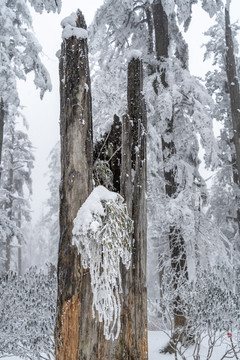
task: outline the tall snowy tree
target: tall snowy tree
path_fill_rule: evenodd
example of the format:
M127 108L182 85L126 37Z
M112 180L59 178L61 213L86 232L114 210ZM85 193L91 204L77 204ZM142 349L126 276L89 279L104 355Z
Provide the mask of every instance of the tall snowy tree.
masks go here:
M238 74L235 57L234 47L234 43L232 33L230 19L230 5L231 1L228 0L225 7L225 32L226 50L227 48L226 55L226 71L228 82L229 93L230 97L232 125L233 127L233 139L235 147L236 155L236 165L238 172L238 176L239 180L238 183L240 184L240 132L240 92Z
M3 197L0 202L2 212L5 212L6 216L17 228L21 229L23 220L30 221L30 207L28 197L26 194L26 189L28 189L28 193L31 194L32 188L31 171L33 167L33 162L34 158L32 152L32 146L27 134L22 131L17 129L17 125L14 118L8 117L8 121L5 127L5 131L3 151L3 169L1 182ZM5 263L5 270L8 271L12 269L18 270L18 273L21 274L22 258L22 246L23 236L17 236L13 232L6 237L5 252L6 256ZM13 256L17 249L17 255Z
M29 9L27 3L19 0L1 0L0 7L0 27L1 31L0 46L0 80L1 88L0 92L1 104L1 111L0 134L2 139L2 131L4 123L7 119L8 109L11 105L11 112L17 112L19 105L19 98L16 83L16 79L24 79L29 72L34 71L34 83L40 90L41 99L45 91L51 89L51 84L48 73L39 56L42 49L32 31L32 21ZM36 11L41 13L44 9L48 11L53 11L60 10L61 5L61 1L40 1L31 0L30 3Z
M239 174L237 162L238 153L236 123L239 93L238 84L239 79L238 48L236 37L239 28L239 24L230 24L229 13L229 8L225 8L225 12L219 11L216 17L216 23L205 33L211 39L205 44L206 48L205 57L213 60L213 69L206 74L206 85L209 92L214 97L215 105L213 111L213 117L220 125L219 147L220 151L220 165L217 172L214 176L208 213L212 215L216 223L231 242L235 249L234 253L235 265L238 263L240 217L239 202Z
M17 79L25 79L29 72L34 72L34 83L40 90L40 97L42 98L46 90L51 90L51 82L47 71L40 58L41 48L32 31L32 20L27 2L19 0L0 0L0 28L1 32L0 41L0 140L0 179L3 169L5 173L5 179L1 183L1 188L8 189L8 194L12 194L16 193L23 198L23 191L20 189L23 183L21 179L16 180L16 171L17 167L13 164L18 156L16 147L20 146L27 146L27 135L22 131L18 131L15 126L20 114L20 102L17 87ZM21 221L20 212L17 220L12 213L12 196L6 202L5 190L1 190L1 203L5 203L1 211L2 225L1 230L2 236L0 240L4 243L10 244L10 238L22 236L19 230ZM32 0L28 2L38 12L60 10L61 2L53 0L47 1L38 1ZM10 247L7 245L7 256L6 265L8 269L10 265ZM11 153L10 146L15 146L15 158L10 161L9 157ZM19 247L18 256L20 265L21 259L21 247ZM7 154L8 158L3 159L3 154ZM8 168L3 168L3 166L11 166ZM29 172L31 166L29 161ZM21 170L17 171L20 175ZM29 181L25 178L26 183ZM9 211L5 211L7 207ZM21 175L24 178L23 172Z

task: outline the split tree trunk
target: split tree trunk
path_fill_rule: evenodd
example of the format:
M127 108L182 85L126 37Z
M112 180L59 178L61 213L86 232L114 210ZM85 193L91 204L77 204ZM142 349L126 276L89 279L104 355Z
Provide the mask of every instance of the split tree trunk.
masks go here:
M123 134L123 142L128 141L127 157L130 159L130 163L123 161L122 168L126 176L122 175L120 179L127 178L128 182L121 181L123 195L130 194L130 198L126 197L130 213L134 220L133 260L130 270L122 270L123 302L121 320L121 331L118 339L114 341L105 339L103 333L103 324L92 318L92 294L89 270L84 270L81 265L81 258L76 248L72 246L72 234L73 222L78 210L92 190L92 164L93 160L92 137L91 100L87 44L86 39L79 39L72 37L63 41L60 60L61 126L61 160L60 219L60 236L58 270L58 293L57 316L55 332L56 354L56 360L147 360L147 304L146 281L146 202L145 198L146 186L146 114L141 92L142 88L142 66L139 60L132 61L129 66L129 81L128 94L129 114L127 122L130 132ZM78 11L77 27L86 28L82 14Z
M173 198L177 195L178 185L175 177L177 169L176 165L168 165L172 163L172 159L176 153L176 148L173 140L172 140L174 129L174 114L171 119L164 119L167 123L166 129L164 134L162 134L162 147L164 166L165 192L168 197ZM173 283L174 290L177 290L178 284L178 280L181 275L185 276L187 281L188 278L185 243L180 230L177 226L171 226L168 237L169 239L169 244L171 259L171 266L174 274ZM152 5L155 35L155 42L157 58L161 67L168 57L169 37L169 32L168 27L169 27L167 14L165 12L162 5L161 0L155 0ZM174 301L174 330L176 331L184 327L186 323L186 319L180 309L181 299L177 295ZM166 89L168 86L165 68L159 69L162 84ZM173 336L173 344L169 347L173 346L176 339L181 340L178 336L178 331ZM158 84L153 84L156 94L158 94Z
M134 226L132 256L132 262L129 270L122 268L123 298L123 312L121 320L121 327L120 340L122 347L119 359L126 360L148 360L147 339L147 298L146 275L146 256L147 252L146 233L147 225L146 206L146 136L147 122L145 104L142 94L143 86L142 62L138 59L132 59L128 66L128 114L123 118L122 143L121 193L126 200L129 213L134 222Z

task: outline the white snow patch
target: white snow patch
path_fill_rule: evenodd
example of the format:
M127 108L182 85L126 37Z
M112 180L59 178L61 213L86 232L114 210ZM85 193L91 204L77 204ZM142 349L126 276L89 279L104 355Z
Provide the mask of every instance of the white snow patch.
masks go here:
M56 53L55 55L59 60L61 55L61 50L59 49Z
M63 39L67 39L73 36L74 36L81 39L85 39L88 37L88 33L86 29L80 28L76 26L77 15L76 13L72 13L71 15L64 18L61 22L61 26L63 27L62 38Z
M103 186L97 186L92 192L84 203L79 210L77 216L74 221L73 235L78 235L77 229L81 229L81 231L87 231L94 219L94 215L98 215L103 216L105 215L104 207L103 206L102 201L115 201L119 195L117 193L109 191Z
M68 25L70 25L74 27L76 26L77 14L73 12L70 16L65 17L61 22L61 26L64 28Z
M67 25L63 30L62 33L62 40L67 39L73 36L74 36L79 39L86 39L88 37L88 33L86 29L76 27L76 26Z
M127 55L127 58L129 62L133 59L141 59L142 57L142 53L141 51L136 49L133 49L129 51Z

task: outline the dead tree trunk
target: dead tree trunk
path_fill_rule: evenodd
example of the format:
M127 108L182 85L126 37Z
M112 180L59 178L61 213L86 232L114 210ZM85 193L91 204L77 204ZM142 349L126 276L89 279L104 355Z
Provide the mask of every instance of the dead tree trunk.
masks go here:
M61 104L60 115L61 152L60 222L60 236L58 266L58 293L57 318L55 331L56 355L56 360L98 359L91 354L97 353L98 341L95 321L92 317L92 297L89 271L82 268L81 261L76 248L72 246L72 235L73 221L79 209L92 190L92 163L93 159L92 138L91 92L89 70L87 40L73 36L63 41L60 60L60 98ZM86 29L86 25L82 14L79 10L77 14L76 27Z
M121 332L119 338L114 341L105 339L103 333L103 324L92 317L92 294L89 270L84 270L81 265L81 258L76 248L72 246L72 235L73 221L76 216L77 212L92 190L92 165L93 159L92 136L91 101L91 91L89 75L87 41L74 37L64 40L62 45L60 61L60 84L61 106L60 120L61 142L60 234L58 269L58 295L56 329L55 327L56 360L147 360L147 304L146 281L146 202L145 198L146 186L146 115L142 93L142 66L140 60L133 60L129 66L129 78L128 95L129 113L127 119L129 130L123 137L123 143L128 138L129 148L125 149L130 162L124 161L122 165L123 173L121 178L122 192L128 202L130 213L135 221L133 248L133 257L131 269L127 271L123 270L123 303L121 319ZM119 129L119 119L115 118L112 140L107 144L117 150L118 146L116 139ZM111 165L118 180L116 187L120 187L119 154L115 160L112 153ZM81 28L87 28L82 15L80 11L75 24ZM123 182L129 173L130 182ZM126 197L129 191L130 198Z
M162 6L161 0L155 0L152 5L154 24L156 53L159 63L159 67L161 82L166 89L168 85L166 78L166 71L164 67L161 67L168 57L169 36L168 23L168 18ZM173 158L176 154L176 148L172 137L174 130L174 114L171 119L164 119L167 123L166 129L164 134L162 134L162 148L164 167L165 190L168 197L173 198L177 195L178 185L175 176L177 169L177 165L171 165ZM183 274L187 281L188 277L186 258L186 253L184 241L180 230L177 226L172 226L169 230L169 244L171 259L171 266L174 274L173 285L176 291L178 284L178 280ZM177 296L174 302L174 329L176 330L185 326L186 320L180 309L181 299ZM153 84L155 92L158 94L158 84Z
M146 276L146 228L147 230L146 219L146 134L147 122L145 104L142 94L143 79L141 59L132 59L129 64L128 69L128 113L123 119L122 142L121 192L127 203L129 213L134 221L132 264L129 270L122 269L123 297L123 312L121 320L121 327L119 355L116 359L139 360L144 360L148 358L147 343L147 299Z

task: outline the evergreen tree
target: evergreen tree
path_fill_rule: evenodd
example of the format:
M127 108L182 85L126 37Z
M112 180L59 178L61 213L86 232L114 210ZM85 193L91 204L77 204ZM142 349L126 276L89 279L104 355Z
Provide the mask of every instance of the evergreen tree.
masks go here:
M3 148L3 169L1 183L1 191L4 196L0 200L1 212L4 212L6 217L20 230L24 221L30 221L30 207L28 197L26 193L26 188L30 196L32 189L31 171L33 167L33 162L34 158L32 154L32 146L26 133L17 129L16 119L8 117L8 122L5 127L5 132ZM8 271L12 269L18 270L18 273L21 274L22 258L22 247L23 237L22 233L17 232L21 236L16 236L16 233L12 233L7 236L4 253L6 257L5 262L5 270Z
M222 10L218 12L216 18L216 22L205 34L211 38L205 45L206 48L205 57L212 59L213 70L206 73L206 86L215 101L215 105L213 111L213 117L220 125L220 135L218 140L220 152L220 165L216 173L213 178L213 184L211 189L210 206L208 213L212 216L214 221L231 242L231 246L235 249L234 254L235 264L239 263L238 259L239 245L240 212L239 207L239 173L237 163L238 151L236 146L237 140L237 132L235 129L233 114L237 115L238 111L232 108L233 102L238 108L237 101L233 98L239 96L238 84L239 74L238 45L236 39L237 32L239 31L239 26L237 23L229 25L229 8L225 8L225 16ZM230 65L235 75L230 82L228 74ZM231 47L231 57L229 54L228 47ZM234 88L234 93L231 89Z
M25 79L27 74L32 71L34 72L34 83L40 90L41 99L46 90L51 90L51 82L47 71L40 58L41 48L32 31L32 21L29 9L27 3L19 0L1 0L0 13L0 26L1 30L0 49L0 97L1 101L0 134L2 134L2 130L4 125L7 121L8 108L11 107L10 111L17 115L19 104L19 97L15 79ZM30 3L36 11L41 13L45 9L48 11L53 11L60 10L61 5L60 1L40 1L31 0Z
M175 270L175 290L178 281L182 280L183 272L188 277L186 271L189 265L192 274L203 258L197 252L193 251L199 238L198 222L206 223L202 212L202 204L206 196L205 185L198 171L199 161L198 157L199 147L198 135L205 152L206 166L215 167L218 163L216 143L212 128L211 110L213 103L206 90L198 80L190 75L188 69L187 47L177 25L183 23L187 30L191 16L191 7L194 2L157 1L144 3L130 0L125 2L117 1L106 1L96 14L90 33L90 48L93 61L93 99L96 105L93 109L94 126L98 129L97 137L108 131L114 112L121 118L124 113L124 103L127 59L135 53L142 57L144 65L144 84L143 91L146 99L149 123L148 130L148 188L149 238L153 248L152 256L156 256L156 246L160 254L164 252L164 244L168 238L168 257L172 252L172 266ZM203 7L212 16L218 8L220 2L202 3ZM219 237L219 252L222 245L222 238ZM108 89L113 94L111 98L107 97ZM176 328L180 316L176 313ZM209 243L205 242L205 255ZM202 267L207 266L203 260Z
M42 98L46 90L51 90L51 84L48 72L42 63L40 58L41 48L32 31L32 21L28 5L25 1L17 0L0 0L0 28L1 32L0 43L0 160L0 181L2 176L3 178L0 184L0 196L2 224L0 241L4 256L5 268L9 271L11 260L11 248L13 240L17 237L18 255L18 268L21 273L21 253L22 237L20 230L23 217L29 218L29 211L26 206L27 201L24 197L24 186L26 185L30 190L30 174L33 160L30 150L31 146L26 133L22 130L18 130L16 124L20 114L20 102L17 87L17 79L21 79L25 80L27 73L34 72L34 83L40 90L40 97ZM60 10L61 2L53 0L39 1L32 0L28 2L38 12ZM15 163L20 160L19 168Z

